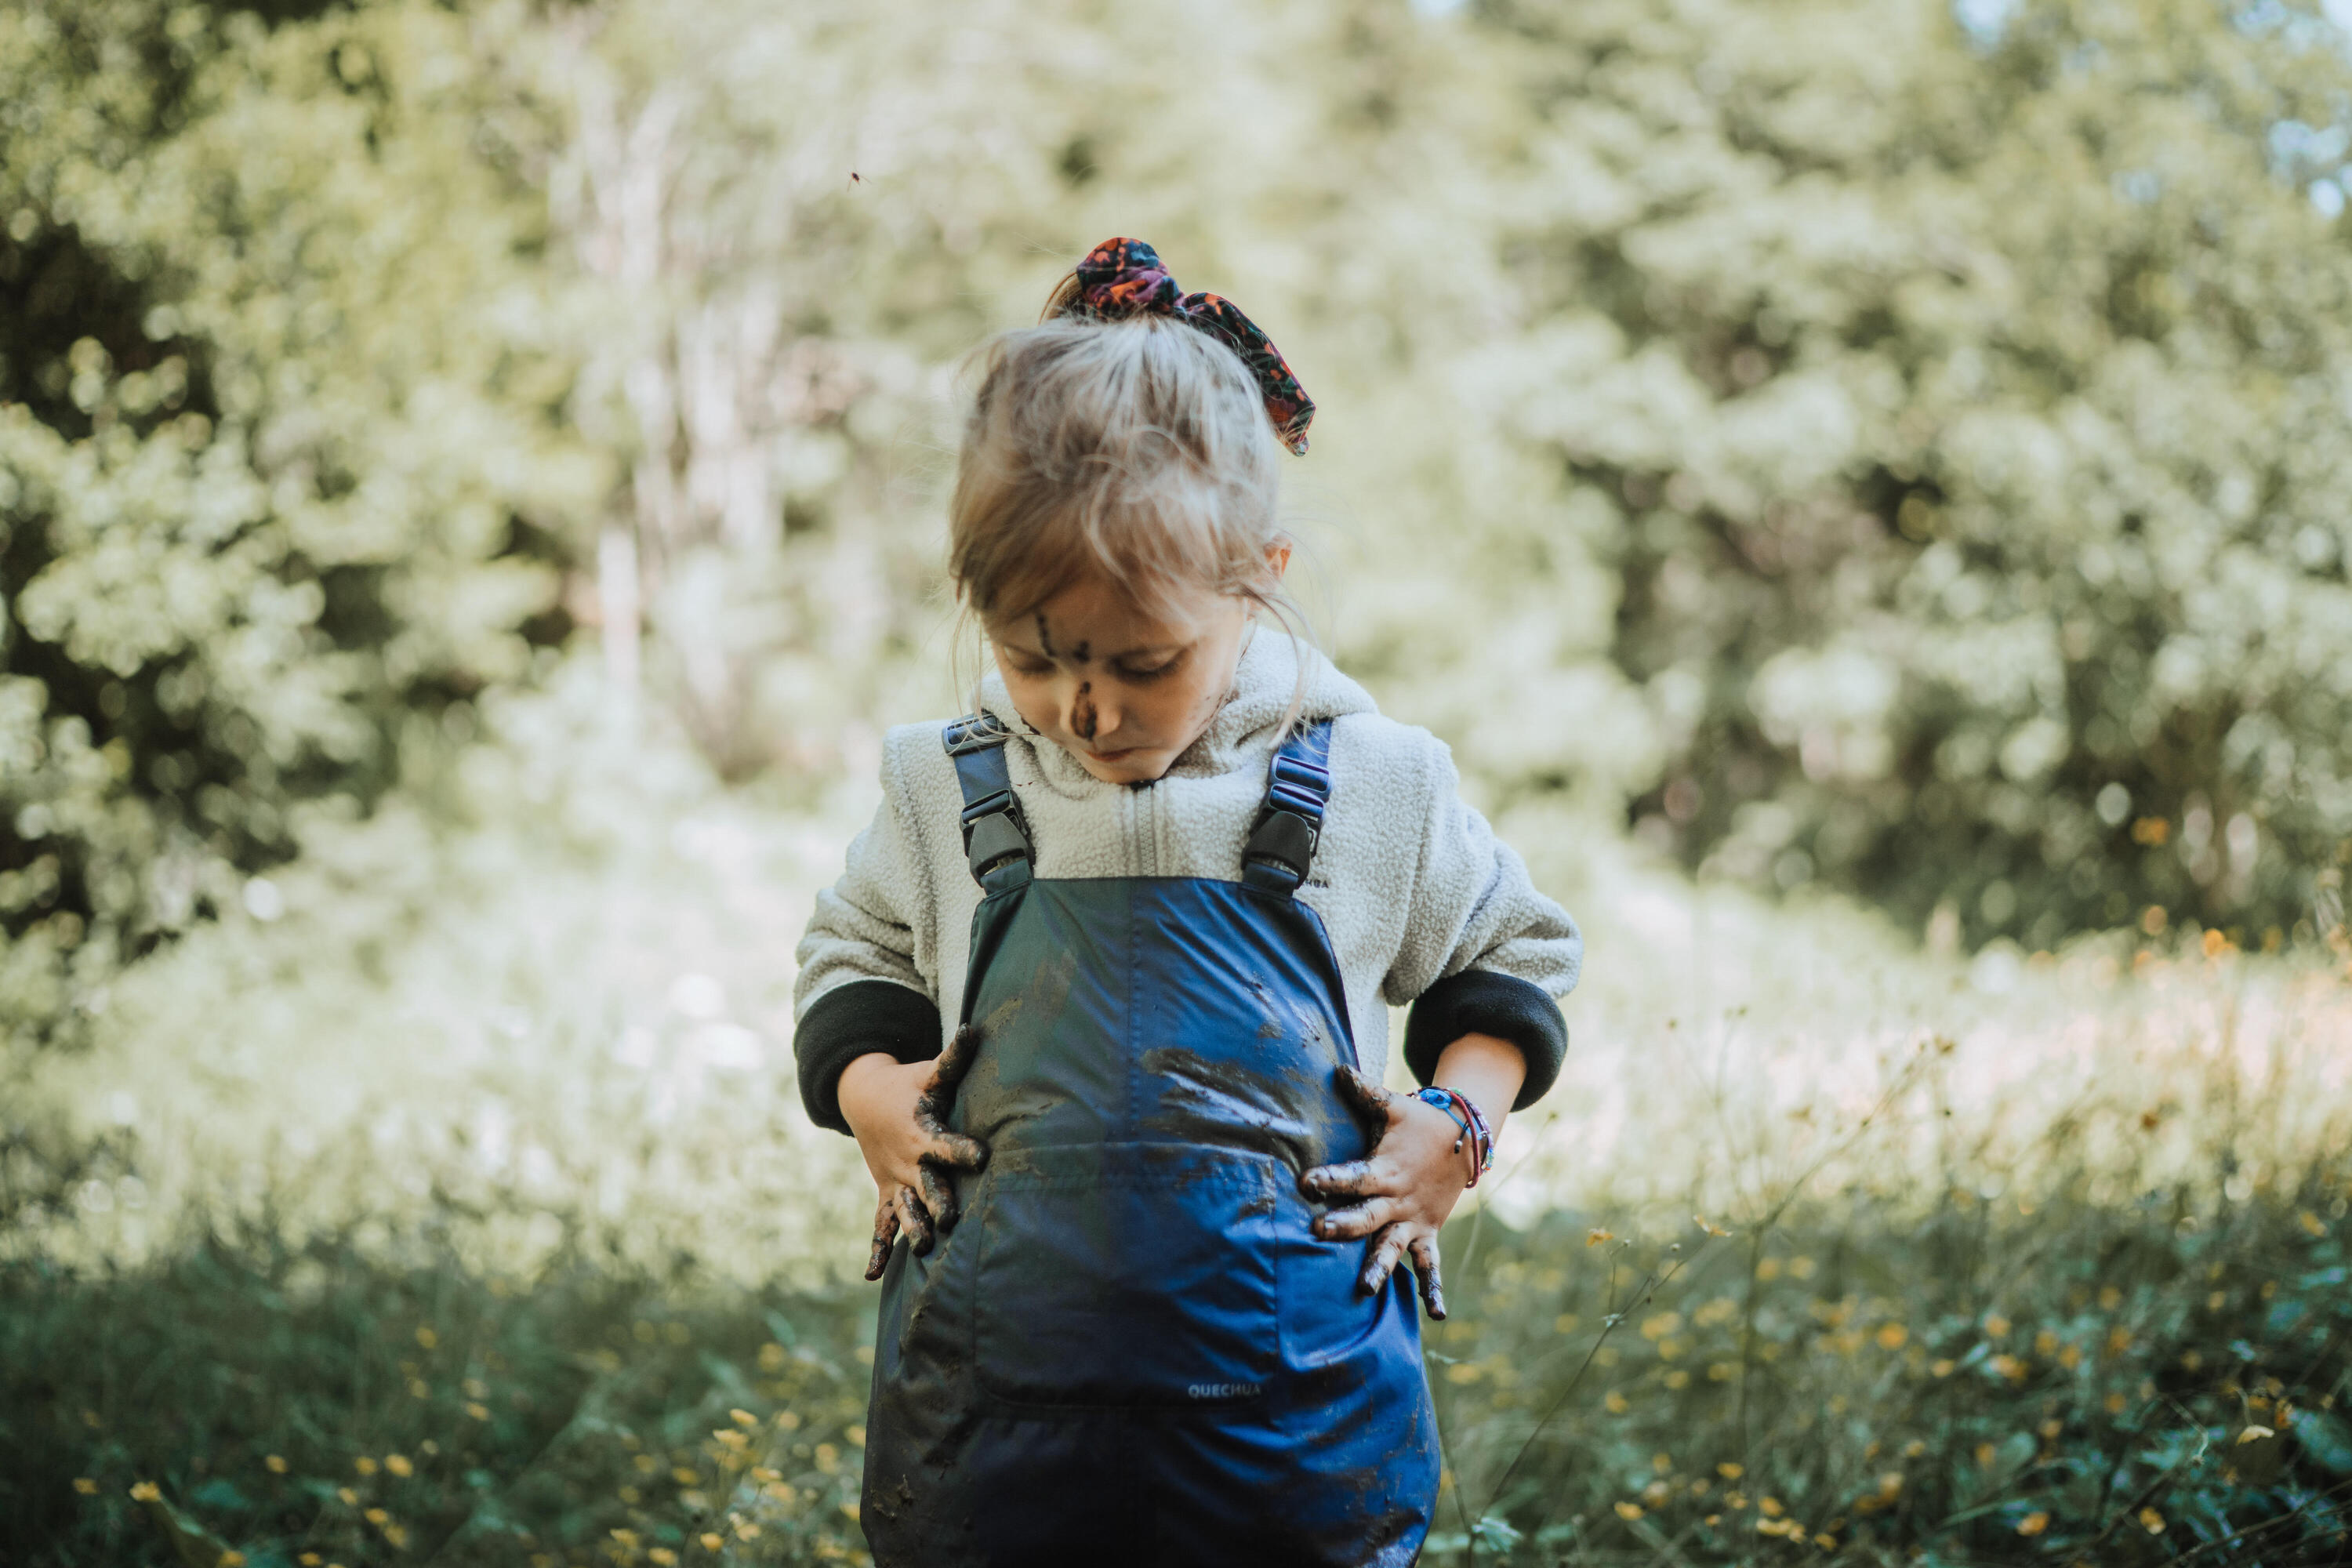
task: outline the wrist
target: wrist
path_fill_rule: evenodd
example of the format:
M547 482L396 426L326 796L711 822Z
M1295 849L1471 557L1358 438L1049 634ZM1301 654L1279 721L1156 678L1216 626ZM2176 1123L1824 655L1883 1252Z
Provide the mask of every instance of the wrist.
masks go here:
M886 1092L890 1075L903 1066L893 1055L878 1051L859 1055L845 1066L835 1080L835 1093L842 1115L854 1135L860 1135L870 1118L867 1114L877 1094Z

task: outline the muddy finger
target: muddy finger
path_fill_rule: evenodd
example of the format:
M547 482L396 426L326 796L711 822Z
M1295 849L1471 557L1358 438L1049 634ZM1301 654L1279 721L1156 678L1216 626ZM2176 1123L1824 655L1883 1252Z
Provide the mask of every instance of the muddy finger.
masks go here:
M939 1232L943 1235L953 1228L960 1215L960 1205L951 1182L943 1169L926 1157L919 1164L919 1179L921 1189L921 1199L928 1209Z
M981 1030L975 1026L968 1024L961 1026L938 1059L931 1079L917 1102L918 1117L943 1121L953 1101L956 1089L969 1071L981 1044Z
M918 1255L928 1255L936 1242L936 1229L931 1216L919 1194L911 1186L900 1185L895 1200L900 1222L909 1237L911 1250Z
M926 1121L923 1129L931 1135L930 1146L920 1158L948 1169L977 1171L986 1166L989 1151L985 1144L971 1137L945 1130L933 1121Z
M1384 1288L1405 1250L1401 1226L1391 1226L1381 1233L1372 1248L1367 1264L1360 1277L1361 1287L1369 1293L1377 1293Z
M1338 1084L1342 1098L1376 1139L1397 1116L1394 1097L1385 1087L1352 1068L1343 1065L1338 1068Z
M1302 1173L1298 1184L1303 1194L1312 1198L1363 1197L1371 1195L1377 1189L1378 1174L1371 1161L1366 1160L1315 1167Z
M867 1281L879 1281L886 1270L891 1251L899 1230L899 1220L893 1200L886 1197L879 1202L876 1215L869 1259L865 1277Z
M1329 1212L1314 1222L1317 1233L1327 1239L1349 1239L1370 1236L1395 1220L1397 1205L1387 1196L1375 1196L1364 1203Z
M1422 1236L1409 1244L1408 1249L1419 1284L1424 1310L1432 1320L1443 1321L1446 1316L1443 1290L1438 1247L1434 1236Z

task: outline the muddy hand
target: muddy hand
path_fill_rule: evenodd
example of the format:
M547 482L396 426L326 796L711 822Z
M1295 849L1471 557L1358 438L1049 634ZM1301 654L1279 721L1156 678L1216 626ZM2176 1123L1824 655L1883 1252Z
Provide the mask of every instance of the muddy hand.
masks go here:
M1315 1233L1327 1239L1372 1238L1360 1283L1368 1293L1384 1289L1400 1260L1412 1261L1425 1310L1436 1321L1445 1317L1436 1234L1462 1192L1460 1157L1454 1147L1459 1127L1443 1112L1411 1096L1398 1096L1348 1067L1339 1068L1339 1093L1373 1138L1366 1159L1311 1168L1299 1178L1300 1190L1312 1200L1340 1205L1314 1221Z
M947 1126L957 1088L969 1071L980 1044L980 1030L966 1025L933 1062L894 1064L879 1054L861 1058L843 1073L840 1102L877 1183L878 1199L866 1277L872 1281L884 1276L896 1238L906 1234L914 1253L928 1254L957 1220L959 1210L952 1177L956 1171L979 1171L987 1162L986 1145Z

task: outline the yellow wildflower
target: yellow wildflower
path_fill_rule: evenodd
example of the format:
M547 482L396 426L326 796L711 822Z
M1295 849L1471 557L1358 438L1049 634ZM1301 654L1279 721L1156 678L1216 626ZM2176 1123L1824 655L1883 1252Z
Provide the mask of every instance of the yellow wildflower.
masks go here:
M2275 1431L2272 1427L2256 1424L2250 1424L2243 1428L2235 1440L2236 1444L2241 1446L2275 1436Z
M719 1552L724 1545L724 1537L714 1531L706 1531L698 1537L699 1543L709 1552Z
M1983 1326L1985 1333L1991 1338L2004 1337L2010 1332L2012 1326L2011 1321L2004 1316L1996 1313L1986 1316Z
M2024 1536L2038 1536L2046 1530L2050 1521L2050 1515L2044 1510L2035 1510L2020 1521L2016 1528L2018 1534Z
M396 1477L406 1478L413 1474L414 1468L412 1463L405 1456L395 1453L386 1456L383 1462L384 1468Z
M216 1560L215 1568L243 1568L247 1560L243 1552L233 1549L224 1551Z
M468 1402L464 1406L465 1413L468 1417L478 1421L485 1421L488 1419L490 1412L485 1405L478 1402Z
M130 1489L130 1496L135 1500L145 1502L160 1501L161 1498L160 1489L152 1482L142 1481L134 1484Z
M1614 1504L1614 1510L1619 1516L1630 1522L1643 1518L1645 1510L1642 1505L1629 1500L1620 1500Z
M1949 1358L1939 1358L1931 1363L1928 1369L1933 1376L1939 1379L1948 1377L1956 1370L1957 1363Z
M1876 1332L1876 1342L1881 1348L1891 1352L1901 1349L1908 1338L1907 1329L1902 1324L1890 1322L1882 1326Z
M756 1428L759 1425L759 1419L750 1412L740 1408L734 1408L730 1410L730 1417L738 1426L747 1429Z
M1738 1480L1744 1474L1744 1467L1738 1462L1727 1461L1717 1464L1716 1468L1718 1475L1727 1480Z
M437 1334L431 1327L420 1325L415 1331L415 1336L417 1343L423 1348L428 1351L435 1349L437 1345Z
M358 1501L358 1494L354 1489L349 1487L339 1488L337 1494L340 1500L348 1506L355 1506Z
M1623 1394L1618 1391L1612 1390L1604 1396L1603 1403L1604 1409L1611 1415L1623 1415L1630 1409L1630 1404Z
M2151 1506L2143 1508L2137 1516L2139 1523L2151 1534L2161 1534L2167 1527L2167 1522L2162 1515Z
M677 1562L677 1552L666 1547L655 1547L647 1552L647 1559L660 1568L667 1568Z
M1704 1232L1713 1237L1723 1237L1730 1235L1729 1230L1708 1221L1705 1216L1694 1214L1694 1222Z
M373 1507L365 1510L362 1517L370 1523L381 1526L388 1521L389 1516L386 1510L380 1507Z
M2306 1209L2298 1214L2298 1222L2305 1232L2313 1237L2323 1237L2326 1232L2326 1226L2315 1213Z
M1768 1495L1760 1499L1759 1505L1760 1511L1768 1517L1777 1518L1785 1513L1785 1507L1780 1501L1772 1496Z
M95 1479L90 1478L77 1478L73 1482L74 1490L79 1495L96 1495L100 1489L99 1485Z
M354 1468L359 1474L364 1477L375 1474L379 1468L378 1463L373 1457L360 1456L354 1461Z
M1601 1227L1594 1227L1590 1229L1586 1239L1588 1247L1600 1246L1614 1239L1614 1233Z

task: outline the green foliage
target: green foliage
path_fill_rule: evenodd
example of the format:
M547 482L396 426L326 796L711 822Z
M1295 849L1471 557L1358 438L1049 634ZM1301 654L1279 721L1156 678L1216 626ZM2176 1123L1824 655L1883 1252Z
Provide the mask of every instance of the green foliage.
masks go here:
M1927 1218L1844 1204L1794 1212L1768 1235L1687 1236L1678 1250L1587 1241L1583 1219L1559 1213L1520 1233L1486 1215L1448 1234L1454 1317L1426 1331L1449 1465L1428 1561L1507 1563L2038 1562L2340 1562L2352 1485L2352 1433L2336 1405L2352 1386L2341 1170L2205 1215L2162 1198L2120 1213L2060 1198L2032 1212L1956 1189ZM0 1270L0 1536L12 1563L173 1563L174 1534L280 1564L313 1550L341 1563L664 1563L660 1552L756 1563L863 1559L853 1521L874 1299L859 1285L816 1294L651 1275L614 1264L588 1232L525 1279L484 1274L425 1233L387 1249L345 1232L289 1248L268 1225L199 1239L140 1268L91 1274L18 1262Z
M2217 925L2293 927L2352 830L2352 538L2342 511L2352 413L2346 397L2352 261L2333 216L2352 78L2341 36L2306 14L2158 0L2126 5L2021 5L1975 41L1935 5L1488 6L1483 14L1525 48L1519 89L1536 117L1498 235L1523 334L1481 358L1487 411L1566 465L1580 522L1622 584L1611 655L1656 715L1665 763L1632 809L1688 863L1788 887L1821 874L1917 919L1949 899L1973 940L2010 931L2035 945L2160 904Z
M466 62L490 33L427 5L385 6L267 31L254 16L191 6L34 5L0 15L0 1029L71 1030L121 962L239 900L244 873L295 851L301 811L363 809L400 777L403 727L528 673L531 643L564 633L551 563L607 484L598 463L556 421L571 372L547 347L547 297L531 283L545 218L526 174L535 149L508 141Z
M268 1229L203 1238L152 1267L95 1277L19 1264L0 1269L0 1552L26 1568L98 1561L215 1568L224 1550L242 1551L247 1563L438 1562L526 1564L719 1561L800 1563L858 1556L854 1520L872 1327L866 1296L708 1289L635 1273L592 1251L568 1253L526 1282L480 1275L420 1236L401 1262L333 1235L291 1249Z
M1933 0L1765 9L1733 0L1415 14L1406 6L1211 9L1177 37L1142 13L983 5L953 30L900 27L868 8L618 0L586 9L152 5L16 5L0 26L0 1019L45 1035L79 1033L123 961L242 899L245 879L398 788L422 724L462 736L481 692L532 679L534 647L595 634L616 685L675 713L727 775L824 776L866 754L876 723L943 708L938 533L961 351L1027 315L1066 261L1107 232L1139 232L1270 323L1325 409L1293 500L1336 587L1336 647L1398 713L1444 732L1487 798L1570 795L1701 870L1780 889L1817 880L2034 946L2157 906L2252 937L2334 925L2352 817L2352 603L2343 519L2347 262L2337 226L2346 53L2328 25L2286 6L2021 5L1968 34Z
M1675 1248L1587 1242L1583 1221L1559 1214L1520 1234L1486 1220L1475 1239L1452 1236L1463 1310L1426 1337L1459 1491L1447 1494L1433 1562L1465 1562L1470 1524L1494 1519L1475 1556L1487 1563L1843 1560L1860 1562L2338 1562L2352 1513L2352 1449L2338 1403L2352 1390L2352 1297L2345 1293L2344 1171L2315 1168L2302 1188L2211 1211L2160 1194L2120 1212L2062 1196L2018 1205L1956 1188L1923 1217L1853 1201L1805 1207L1769 1230L1717 1239L1694 1228Z

